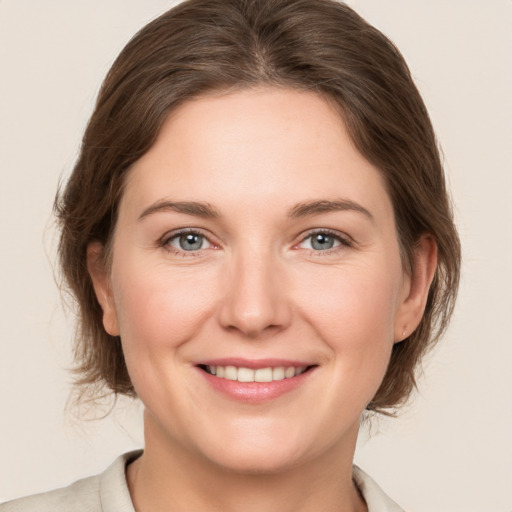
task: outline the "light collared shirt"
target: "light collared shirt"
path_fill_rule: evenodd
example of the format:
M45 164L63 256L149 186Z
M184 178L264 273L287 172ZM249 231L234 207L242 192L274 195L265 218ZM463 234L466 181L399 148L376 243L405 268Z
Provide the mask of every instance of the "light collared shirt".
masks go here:
M48 492L14 500L0 505L0 512L135 512L126 481L126 466L141 455L143 451L139 450L122 455L116 459L110 467L101 474L80 480L67 487ZM353 466L353 479L366 502L369 512L404 512L397 504L388 497L372 479L357 466Z

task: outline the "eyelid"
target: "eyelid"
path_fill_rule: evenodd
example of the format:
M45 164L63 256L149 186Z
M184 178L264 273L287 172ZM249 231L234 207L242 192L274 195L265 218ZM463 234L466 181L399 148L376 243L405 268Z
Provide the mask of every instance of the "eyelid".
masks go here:
M157 246L166 248L169 251L177 254L191 256L197 255L206 250L219 248L219 244L214 242L210 233L201 228L190 227L180 228L165 233L157 242ZM309 238L317 234L324 234L334 238L339 241L339 245L335 247L321 251L312 249L305 249L318 255L325 254L332 254L341 249L355 246L355 241L348 234L335 230L327 228L313 228L301 234L293 245L293 249L300 249L299 245ZM210 246L206 248L202 248L195 251L185 251L170 245L170 241L182 235L196 234L205 238Z
M203 251L211 249L215 249L219 247L216 243L212 241L212 236L203 229L192 227L186 227L173 230L166 233L157 241L157 246L165 248L170 252L181 255L192 256L197 255ZM182 235L186 235L187 234L195 234L200 236L207 240L209 247L199 249L195 251L185 251L170 245L171 240L175 239Z
M311 249L305 249L318 254L324 253L327 254L335 252L341 248L351 247L355 245L355 241L350 236L343 232L327 228L313 228L301 234L299 240L294 244L294 248L298 248L299 245L309 238L315 235L320 234L324 234L334 238L340 242L338 246L322 251Z

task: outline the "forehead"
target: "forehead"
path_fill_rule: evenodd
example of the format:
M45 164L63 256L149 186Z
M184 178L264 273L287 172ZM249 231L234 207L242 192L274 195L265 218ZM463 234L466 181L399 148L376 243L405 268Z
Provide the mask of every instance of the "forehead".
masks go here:
M189 200L199 199L203 201L239 203L240 207L257 206L272 201L289 208L296 200L333 199L340 195L356 202L384 203L389 207L389 200L380 172L363 157L354 147L339 112L318 94L278 88L260 88L232 93L204 96L187 102L172 112L162 127L154 145L133 167L130 173L123 202L146 203L167 195Z

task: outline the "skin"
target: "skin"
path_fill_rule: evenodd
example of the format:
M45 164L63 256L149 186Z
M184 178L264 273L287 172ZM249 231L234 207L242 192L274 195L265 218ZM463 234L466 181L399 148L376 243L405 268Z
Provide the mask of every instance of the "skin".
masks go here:
M104 315L105 330L121 337L127 365L134 387L145 406L145 454L128 468L128 484L136 510L311 511L366 511L366 506L351 481L351 467L361 416L383 379L394 343L406 337L419 324L436 264L436 245L428 235L417 244L412 275L404 270L400 256L392 205L379 172L353 146L338 113L316 94L272 88L263 88L221 95L204 96L180 106L166 121L154 146L132 167L121 202L109 273L101 264L102 246L95 242L89 246L89 268ZM305 361L316 366L299 387L277 398L259 403L242 402L217 392L196 367L198 361L224 357L281 358ZM192 201L210 205L218 215L211 218L154 206L164 201ZM346 202L351 208L307 211L299 216L289 214L299 205L313 201ZM185 252L176 231L187 227L205 238L201 249ZM332 235L333 247L325 250L312 245L311 230Z

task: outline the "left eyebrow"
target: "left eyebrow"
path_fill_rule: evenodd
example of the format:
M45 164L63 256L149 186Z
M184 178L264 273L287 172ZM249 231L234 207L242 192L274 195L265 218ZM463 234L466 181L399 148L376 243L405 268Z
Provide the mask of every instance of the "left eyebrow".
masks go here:
M337 211L354 211L362 214L367 217L373 222L374 218L370 212L361 205L350 200L342 199L337 200L318 200L306 202L302 202L293 207L287 215L291 218L298 218L325 213Z
M220 213L211 205L207 203L188 201L177 202L165 200L161 200L156 202L144 209L142 213L139 215L138 220L139 221L152 214L159 212L173 211L179 213L205 218L216 218L220 217Z

